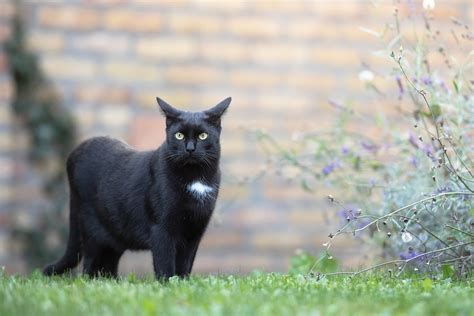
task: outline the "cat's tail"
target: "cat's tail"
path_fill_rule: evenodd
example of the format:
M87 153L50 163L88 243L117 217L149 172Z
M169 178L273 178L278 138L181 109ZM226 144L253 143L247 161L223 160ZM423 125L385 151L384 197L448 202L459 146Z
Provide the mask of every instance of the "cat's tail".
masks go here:
M70 207L70 224L69 237L65 253L61 259L54 263L46 266L43 270L43 274L49 276L62 274L71 270L78 265L82 257L82 253L81 238L80 233L78 207L77 203L77 199L71 188Z

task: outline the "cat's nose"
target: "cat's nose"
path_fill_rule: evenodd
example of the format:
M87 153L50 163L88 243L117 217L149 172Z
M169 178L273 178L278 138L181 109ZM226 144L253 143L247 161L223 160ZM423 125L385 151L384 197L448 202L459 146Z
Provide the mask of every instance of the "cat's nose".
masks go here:
M188 142L186 146L186 151L189 153L193 153L195 150L195 146L193 142Z

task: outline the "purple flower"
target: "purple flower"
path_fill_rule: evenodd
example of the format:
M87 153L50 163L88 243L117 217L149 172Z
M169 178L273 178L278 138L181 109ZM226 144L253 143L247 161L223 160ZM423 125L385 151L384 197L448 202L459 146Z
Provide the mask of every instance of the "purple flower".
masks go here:
M449 88L445 82L444 80L440 79L439 84L441 88L446 92L444 93L449 93Z
M421 148L420 147L419 143L420 143L419 139L411 132L409 134L409 139L408 139L411 145L417 149Z
M326 176L333 172L334 170L340 166L339 162L337 161L333 161L328 164L322 169L322 173Z
M358 215L356 210L358 208L353 205L346 205L348 206L344 206L344 208L338 211L337 214L343 221L352 220L356 219Z
M404 93L404 89L402 81L400 76L397 75L395 79L396 79L397 84L398 88L398 98L401 99Z
M436 160L434 156L434 150L431 144L424 143L419 139L412 133L410 131L409 135L409 139L408 139L411 145L417 149L422 150L434 163Z
M344 155L346 155L350 153L350 148L346 146L343 146L341 150L341 153Z
M445 192L452 192L453 190L448 186L443 186L445 187L440 187L433 193L436 194L437 194Z
M336 101L332 100L328 100L328 102L329 104L337 109L341 110L345 110L347 108L344 105Z
M368 140L362 140L361 143L362 148L363 148L368 151L372 153L376 153L378 150L378 146L370 141Z
M420 254L411 249L408 250L408 251L404 253L400 253L399 255L401 260L408 260L413 258L419 255ZM423 256L419 258L421 259Z
M421 82L425 85L427 86L431 86L433 83L432 79L430 77L426 76L425 76L421 78Z

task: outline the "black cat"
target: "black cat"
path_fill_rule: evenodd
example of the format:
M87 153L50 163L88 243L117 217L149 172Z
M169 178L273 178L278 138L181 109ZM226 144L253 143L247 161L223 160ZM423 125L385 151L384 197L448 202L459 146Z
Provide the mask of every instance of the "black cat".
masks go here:
M220 183L220 172L219 168L220 150L221 118L231 102L231 98L227 98L209 110L201 112L188 112L177 110L158 97L158 103L166 118L166 141L155 151L137 151L120 141L107 137L98 137L87 140L77 147L70 155L67 162L67 171L70 189L70 231L66 252L60 260L44 269L44 275L62 274L72 269L84 258L84 273L93 276L102 275L116 277L119 259L125 250L152 250L155 276L159 279L175 276L187 276L191 271L198 246L214 210Z

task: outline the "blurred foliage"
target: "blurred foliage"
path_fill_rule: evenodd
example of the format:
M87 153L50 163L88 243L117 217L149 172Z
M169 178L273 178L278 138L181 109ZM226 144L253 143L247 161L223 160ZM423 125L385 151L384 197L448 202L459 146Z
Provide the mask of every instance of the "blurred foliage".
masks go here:
M321 253L318 257L312 256L309 252L301 250L297 250L295 255L291 257L289 273L292 274L306 274L312 271L322 273L329 273L334 272L338 269L339 265L338 261L332 256L328 252Z
M386 48L372 53L393 62L392 69L372 69L367 63L358 78L365 83L372 100L380 99L383 104L391 103L398 112L395 119L384 116L383 110L359 113L356 106L346 102L329 100L336 113L334 125L331 130L297 133L293 134L293 145L284 147L264 131L257 131L257 137L270 159L271 168L278 174L301 185L302 190L316 193L319 186L324 185L333 192L328 198L335 211L334 217L340 222L340 228L329 235L329 241L324 245L329 249L334 238L342 234L350 234L372 246L370 257L379 257L379 261L392 260L400 274L406 270L421 271L432 274L464 276L472 275L474 243L474 192L474 83L471 79L474 65L469 47L473 41L472 32L467 24L453 19L453 32L460 41L455 53L465 52L466 56L460 60L450 56L447 46L442 44L443 35L437 28L429 14L425 12L411 14L406 20L401 20L395 8L394 21L386 24L382 32L372 31ZM429 63L433 55L440 55L443 61L442 65ZM392 81L393 85L386 90L378 86L378 81ZM404 33L406 29L418 32L414 37ZM402 27L405 22L410 27Z
M64 216L64 207L67 203L67 196L64 173L64 163L68 154L76 141L76 132L75 123L68 109L62 105L60 99L40 68L37 58L34 53L29 51L26 45L25 25L21 15L22 10L21 3L16 2L16 14L12 19L12 36L5 44L4 48L8 58L9 69L14 85L14 93L11 103L12 110L20 123L26 130L30 140L29 159L42 179L43 191L49 202L49 208L44 210L36 219L33 227L11 227L12 237L21 242L24 255L29 267L37 267L54 258L63 247L58 241L64 240L67 233Z

